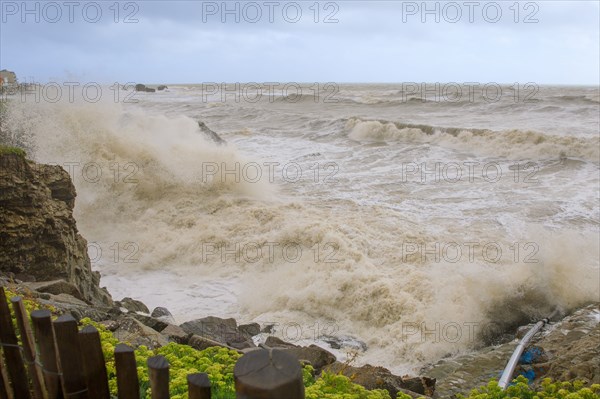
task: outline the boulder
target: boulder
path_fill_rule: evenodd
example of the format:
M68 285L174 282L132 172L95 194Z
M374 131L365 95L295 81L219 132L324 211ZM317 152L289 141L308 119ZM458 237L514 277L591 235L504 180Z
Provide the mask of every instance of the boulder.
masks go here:
M191 335L187 333L180 327L172 324L168 324L160 333L170 342L175 342L181 344L188 344L190 336Z
M118 306L122 307L126 309L130 312L140 312L144 313L149 314L150 312L146 305L140 301L127 297L126 297L115 303Z
M248 324L240 325L238 328L239 331L247 337L250 338L260 334L260 325L257 323L250 323Z
M52 281L38 282L28 283L24 283L25 286L30 289L42 293L47 293L55 295L66 294L71 296L81 301L85 300L81 294L79 290L75 285L64 280L54 280Z
M424 377L402 377L394 375L386 368L367 365L360 367L354 367L339 362L335 362L325 368L325 370L336 374L340 373L351 378L353 382L362 386L369 390L376 389L385 389L390 393L391 397L395 398L399 392L406 393L407 391L415 394L432 396L435 389L435 379Z
M286 342L279 338L274 336L268 336L264 344L266 347L273 348L296 348L299 346Z
M221 145L226 144L225 140L224 140L215 132L207 126L204 122L200 121L198 121L198 125L201 131L204 135L206 137L215 143Z
M132 317L141 322L145 325L155 330L155 331L162 332L169 324L165 322L155 318L148 316L135 313L128 314L128 316Z
M242 349L256 346L251 339L238 330L236 320L232 318L227 319L223 319L211 316L186 322L179 326L188 333L209 339L232 347L236 349Z
M95 305L112 305L112 300L108 292L99 286L100 276L98 272L92 272L87 250L87 242L78 232L73 213L73 208L76 195L75 189L67 172L59 166L37 164L15 154L1 154L0 159L0 245L0 271L17 275L27 275L39 282L62 280L75 286L84 300Z
M204 318L192 320L179 325L183 330L190 333L209 338L216 341L224 343L229 335L235 335L237 332L237 324L236 320L232 318L224 319L212 316L209 316Z
M334 355L326 350L316 345L311 345L307 347L295 347L281 348L281 350L294 356L300 361L307 361L315 368L315 372L319 372L326 366L334 363L336 359Z
M167 309L163 307L157 307L152 311L151 316L152 317L170 324L175 324L175 320L170 311Z
M204 337L197 335L192 335L188 341L188 345L198 350L203 350L212 347L216 346L223 347L228 347L227 345L217 341ZM234 348L229 348L232 349Z
M146 346L150 349L155 349L167 345L168 341L161 334L132 317L126 316L118 320L119 326L113 333L116 339L122 342L127 343L135 347L142 345Z
M169 88L165 85L159 85L157 88L157 90L161 91L166 89Z

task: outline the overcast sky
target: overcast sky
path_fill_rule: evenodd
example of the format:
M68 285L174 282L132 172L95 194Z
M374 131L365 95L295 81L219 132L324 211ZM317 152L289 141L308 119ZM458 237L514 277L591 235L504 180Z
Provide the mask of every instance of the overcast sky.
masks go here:
M102 82L189 83L216 82L314 82L534 82L540 84L600 84L600 1L485 1L429 2L423 7L422 2L380 1L258 1L254 2L158 1L83 1L29 2L0 0L0 67L15 71L21 81L35 80L39 82L73 80Z

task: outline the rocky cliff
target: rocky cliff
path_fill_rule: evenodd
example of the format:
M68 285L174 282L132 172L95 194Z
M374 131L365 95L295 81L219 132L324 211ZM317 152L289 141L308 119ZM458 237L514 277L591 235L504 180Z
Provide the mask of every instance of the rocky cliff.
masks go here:
M87 242L78 232L73 213L76 191L67 172L59 166L43 165L32 162L17 154L0 153L0 272L12 273L21 280L30 281L45 281L61 279L73 285L74 296L96 305L112 305L112 299L106 290L99 287L100 274L92 271L87 251Z

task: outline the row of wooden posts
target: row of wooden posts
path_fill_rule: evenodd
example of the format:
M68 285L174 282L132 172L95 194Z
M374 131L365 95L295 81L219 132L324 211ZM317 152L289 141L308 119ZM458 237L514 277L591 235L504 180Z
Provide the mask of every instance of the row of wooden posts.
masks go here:
M53 321L49 310L37 310L30 312L31 326L27 319L27 314L21 297L15 297L11 299L21 340L19 344L6 298L4 288L0 286L0 344L3 355L0 359L0 399L111 399L105 362L98 330L92 326L86 326L79 332L77 322L70 314L62 315ZM296 358L277 350L258 349L247 353L239 359L234 368L236 399L305 399L301 366ZM140 399L140 391L134 349L124 344L118 344L114 350L118 399ZM169 363L163 356L154 356L147 360L152 399L169 399ZM211 399L211 385L206 373L196 373L187 376L189 399Z

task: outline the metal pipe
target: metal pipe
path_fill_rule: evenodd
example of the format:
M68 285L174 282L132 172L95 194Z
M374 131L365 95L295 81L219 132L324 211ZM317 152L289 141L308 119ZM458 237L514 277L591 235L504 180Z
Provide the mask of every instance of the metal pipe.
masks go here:
M548 317L536 323L520 341L507 364L499 381L499 386L504 390L512 380L512 376L516 367L521 356L523 351L531 339L545 324L549 322Z

